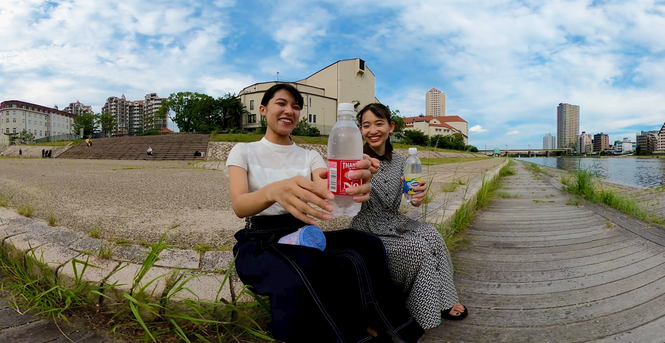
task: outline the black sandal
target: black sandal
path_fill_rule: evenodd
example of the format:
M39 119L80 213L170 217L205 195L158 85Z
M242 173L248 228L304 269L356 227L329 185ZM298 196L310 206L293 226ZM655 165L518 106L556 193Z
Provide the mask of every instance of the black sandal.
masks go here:
M467 317L468 315L468 311L466 307L464 305L464 310L461 314L457 316L449 314L452 309L452 308L445 310L441 312L441 316L443 319L452 320L461 320Z

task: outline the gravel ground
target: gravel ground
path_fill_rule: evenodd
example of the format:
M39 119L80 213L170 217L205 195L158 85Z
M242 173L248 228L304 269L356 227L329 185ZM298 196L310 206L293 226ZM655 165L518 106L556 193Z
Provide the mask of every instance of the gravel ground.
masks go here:
M33 159L0 158L0 196L11 199L13 209L23 205L31 205L35 207L34 217L45 219L52 213L58 218L57 226L64 226L76 231L86 233L96 228L101 229L101 237L111 241L126 240L134 243L155 242L168 230L167 242L182 248L191 248L202 243L217 248L228 248L234 244L233 234L244 225L244 220L236 217L231 208L227 177L223 171L194 168L186 162L172 161L121 161L99 160Z
M172 161L136 161L0 158L0 197L11 199L11 206L15 209L23 205L31 205L35 207L34 217L46 220L52 212L58 219L57 224L85 234L96 228L101 231L101 237L111 241L125 240L132 243L155 242L168 230L167 242L181 248L191 248L203 244L219 249L228 249L236 243L233 234L244 226L244 219L237 218L231 208L228 179L223 170L223 162L201 162L198 169L188 162ZM458 179L468 180L499 164L503 158L423 167L433 180L432 196L448 196L438 190L440 184ZM347 227L351 219L344 217L319 224L324 231ZM403 203L402 211L421 211Z

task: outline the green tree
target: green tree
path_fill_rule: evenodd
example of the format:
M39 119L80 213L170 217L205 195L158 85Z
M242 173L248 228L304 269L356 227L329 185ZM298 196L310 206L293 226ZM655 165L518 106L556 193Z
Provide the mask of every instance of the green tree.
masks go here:
M320 135L320 131L314 126L313 126L307 122L307 118L303 117L296 125L296 126L292 132L293 135L298 136L318 136Z
M74 122L72 126L73 134L78 135L80 131L83 127L84 135L90 137L97 127L95 117L95 115L91 113L85 113L74 118Z
M103 112L103 113L95 115L97 124L105 138L108 137L117 130L117 123L115 118L112 114L107 112Z
M385 106L390 110L391 116L391 120L394 124L395 122L395 127L394 132L403 132L403 128L404 130L406 123L405 125L404 119L401 115L399 110L391 110L389 106Z
M224 96L217 99L220 111L220 115L221 129L229 130L233 129L242 130L243 117L251 114L246 108L239 98L234 94L228 93Z
M28 131L22 130L19 134L15 135L11 135L9 138L10 144L14 143L19 144L29 144L33 143L34 139L34 134Z
M429 141L429 137L422 132L418 130L406 130L403 132L405 136L405 143L408 144L423 146L428 146Z

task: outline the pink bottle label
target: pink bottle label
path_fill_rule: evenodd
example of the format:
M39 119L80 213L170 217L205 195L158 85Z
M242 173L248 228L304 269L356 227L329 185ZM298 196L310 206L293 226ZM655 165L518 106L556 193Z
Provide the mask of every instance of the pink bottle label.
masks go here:
M348 175L350 170L357 170L356 163L360 160L348 160L330 159L328 162L328 169L329 173L328 178L328 185L330 191L337 195L346 195L346 188L355 187L362 185L362 180L350 180Z

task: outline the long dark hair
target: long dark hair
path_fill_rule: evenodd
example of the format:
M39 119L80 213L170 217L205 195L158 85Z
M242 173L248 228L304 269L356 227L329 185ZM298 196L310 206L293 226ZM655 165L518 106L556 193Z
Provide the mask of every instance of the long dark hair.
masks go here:
M367 111L371 111L374 115L378 117L386 120L389 126L391 125L392 121L391 117L391 113L387 106L379 103L370 103L362 108L357 114L356 118L359 126L362 127L362 120L363 116ZM392 151L393 148L390 142L390 135L385 143L386 152Z
M289 84L285 83L278 83L269 88L265 93L261 101L261 105L267 106L269 102L275 95L275 93L281 90L285 90L289 92L294 98L296 102L302 109L304 102L303 98L300 92L293 86Z
M389 126L392 123L390 110L384 105L380 103L370 103L362 108L357 114L357 121L360 127L362 124L362 117L365 112L370 111L376 116L383 119L387 120Z

